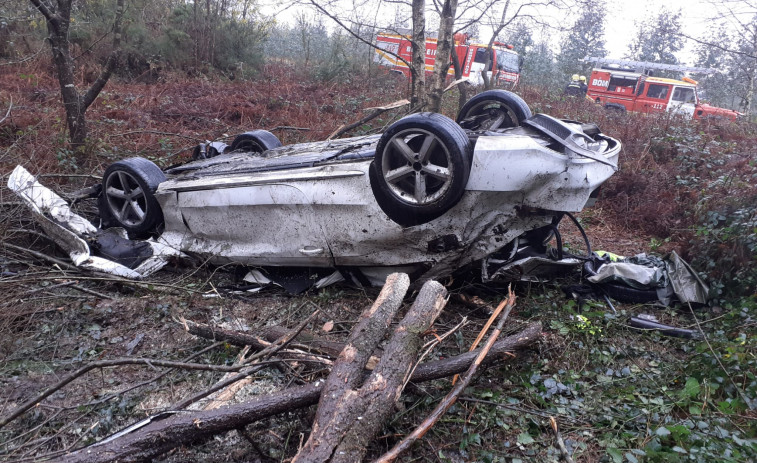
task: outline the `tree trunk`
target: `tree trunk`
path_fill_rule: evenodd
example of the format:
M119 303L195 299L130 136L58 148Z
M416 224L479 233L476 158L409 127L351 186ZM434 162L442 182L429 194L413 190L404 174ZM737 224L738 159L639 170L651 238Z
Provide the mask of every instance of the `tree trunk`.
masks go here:
M367 446L375 437L391 414L409 378L423 343L423 336L431 327L445 305L447 292L444 286L434 281L428 281L422 288L412 307L394 332L377 367L363 385L359 393L365 407L361 414L351 416L352 424L341 439L330 462L335 463L351 463L361 461L365 455Z
M359 406L356 389L360 386L364 377L363 370L373 351L383 339L386 329L390 326L393 316L399 308L409 285L409 277L405 274L392 274L387 277L385 285L373 305L362 314L359 321L353 328L346 344L334 365L324 385L310 436L294 460L304 462L324 462L329 460L339 437L345 433L351 424L343 420L343 414L353 415Z
M429 104L429 110L435 112L440 112L442 100L446 79L450 65L450 56L452 52L453 36L454 31L453 29L457 6L457 0L445 0L440 13L440 25L437 40L437 50L432 78L427 97Z
M446 303L446 289L437 282L429 281L422 288L414 304L395 330L378 365L366 381L357 389L344 387L341 377L337 376L335 383L342 390L329 393L324 390L319 405L317 417L308 440L295 458L294 462L323 463L350 463L361 461L367 445L381 428L399 397L409 376L421 345L423 335L431 326ZM357 374L362 377L363 365L352 364L350 368L357 368ZM338 367L336 363L327 381L328 386ZM365 346L372 349L376 346Z
M411 40L412 46L412 61L410 69L411 75L411 107L416 110L420 107L425 98L425 56L426 52L425 39L425 0L412 0L412 28L413 28Z
M46 19L53 61L61 90L61 95L66 115L66 122L69 133L70 147L75 151L79 151L85 146L87 135L87 128L85 113L107 82L116 65L120 46L121 34L121 21L124 9L124 0L118 0L113 32L113 49L104 67L96 80L84 95L80 94L75 85L75 68L68 42L71 11L73 0L58 0L57 9L50 9L50 5L39 0L30 1Z

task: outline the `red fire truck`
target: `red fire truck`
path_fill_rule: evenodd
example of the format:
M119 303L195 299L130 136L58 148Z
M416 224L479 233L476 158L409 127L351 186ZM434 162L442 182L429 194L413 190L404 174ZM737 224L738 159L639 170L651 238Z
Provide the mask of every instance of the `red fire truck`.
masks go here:
M711 106L699 101L696 81L687 77L678 80L652 76L651 73L656 70L663 70L679 72L712 73L710 69L625 60L587 57L583 60L596 63L588 82L587 98L605 106L609 109L650 113L672 112L687 115L695 119L717 118L734 120L742 114L732 110Z
M412 62L412 45L409 35L391 34L381 34L377 37L374 61L382 65L389 66L395 71L400 72L407 76L410 75L408 63ZM473 85L480 85L484 83L482 75L487 66L487 44L469 43L469 38L467 34L454 34L454 50L463 69L463 78L468 79ZM493 76L497 84L505 86L514 87L519 80L522 58L514 51L512 46L499 42L494 42L490 70L487 74L490 80ZM437 38L426 38L425 71L430 74L433 70L437 49ZM447 73L454 77L454 70L452 65Z

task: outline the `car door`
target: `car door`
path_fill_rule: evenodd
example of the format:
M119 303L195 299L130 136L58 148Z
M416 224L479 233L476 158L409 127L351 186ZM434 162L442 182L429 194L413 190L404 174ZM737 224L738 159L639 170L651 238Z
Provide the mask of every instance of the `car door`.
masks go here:
M634 104L634 110L639 112L654 113L664 112L667 108L667 104L671 94L671 85L647 81L643 92L636 100Z
M696 96L694 88L685 86L675 86L673 90L669 105L668 106L668 111L692 117L696 108Z
M235 178L236 183L227 182L214 186L211 181L196 189L179 191L177 201L183 221L189 232L184 249L204 254L211 254L240 263L264 265L288 265L333 266L333 259L320 225L314 214L312 203L296 183L272 181L256 185L253 179Z

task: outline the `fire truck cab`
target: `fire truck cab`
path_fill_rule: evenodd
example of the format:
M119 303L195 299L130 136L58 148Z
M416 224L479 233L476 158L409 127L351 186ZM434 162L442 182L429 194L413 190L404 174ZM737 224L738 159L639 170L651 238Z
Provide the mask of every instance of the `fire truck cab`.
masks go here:
M650 76L651 70L660 69L687 72L708 73L712 71L707 69L624 60L614 60L603 58L587 58L586 61L595 61L598 66L592 72L588 82L587 98L612 109L648 113L670 112L685 115L694 119L718 118L734 120L741 114L735 111L716 107L700 102L697 92L697 82L687 77L680 80Z
M454 49L462 69L462 76L474 85L484 85L483 73L487 72L488 79L495 79L497 84L505 86L514 87L519 80L522 58L514 51L512 46L499 42L494 42L492 49L492 56L487 60L487 44L471 43L467 34L455 34L454 41ZM381 65L387 66L409 77L410 73L408 65L412 60L412 44L410 40L409 35L392 34L386 33L377 35L374 61ZM437 38L430 37L426 39L425 64L426 73L430 74L433 70L437 48ZM454 78L454 68L451 66L447 73Z

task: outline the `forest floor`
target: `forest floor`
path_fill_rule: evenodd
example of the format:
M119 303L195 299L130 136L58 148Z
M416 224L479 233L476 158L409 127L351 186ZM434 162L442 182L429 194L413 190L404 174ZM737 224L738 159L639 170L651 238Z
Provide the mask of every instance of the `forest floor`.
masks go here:
M87 156L67 152L56 82L39 68L0 73L0 105L13 104L11 116L0 125L0 156L3 250L0 256L2 301L0 305L0 417L84 363L128 356L182 361L213 344L185 332L181 318L255 333L267 325L294 327L317 308L321 312L307 329L329 339L342 340L379 291L337 285L295 296L273 287L254 294L232 294L224 289L239 283L236 269L210 267L186 268L171 266L139 284L96 276L51 263L44 255L66 261L6 188L7 175L17 163L24 165L62 195L97 182L107 164L128 156L146 156L163 167L187 160L198 141L223 139L253 128L271 129L285 144L324 139L340 125L359 119L365 109L400 99L406 87L402 80L338 83L306 83L284 69L256 82L219 82L199 79L137 83L111 82L88 114L92 147ZM580 274L570 274L549 283L516 283L517 305L505 329L511 334L529 322L540 321L544 328L542 340L532 349L481 372L460 400L401 461L454 462L557 461L560 457L548 417L556 417L565 442L575 461L754 461L756 414L723 392L732 386L744 389L753 376L735 376L729 358L754 358L754 346L724 343L754 329L753 307L666 307L656 304L630 304L587 301L581 306L560 288L580 282ZM0 459L30 461L95 442L145 416L157 412L215 383L223 373L162 369L135 365L97 369L69 384L0 430ZM288 461L307 437L315 406L248 425L243 432L232 432L164 455L161 461L256 462ZM640 227L602 199L578 216L594 247L629 256L644 252L660 255L685 246L685 235L659 235ZM435 327L440 335L466 319L466 324L431 353L434 359L466 352L486 320L486 312L462 302L475 296L491 309L505 296L507 288L454 282L450 300ZM413 386L403 394L395 413L369 449L369 458L379 456L419 423L451 387L449 379ZM294 365L287 369L263 369L234 401L324 377L325 369ZM712 345L629 328L627 319L641 313L653 314L663 323L704 329ZM240 348L223 343L194 358L194 362L228 365L236 361ZM564 245L575 252L585 247L571 223L563 223ZM568 118L565 102L540 101L536 105ZM78 212L93 218L94 201L80 203ZM714 358L723 361L730 370L721 370Z

